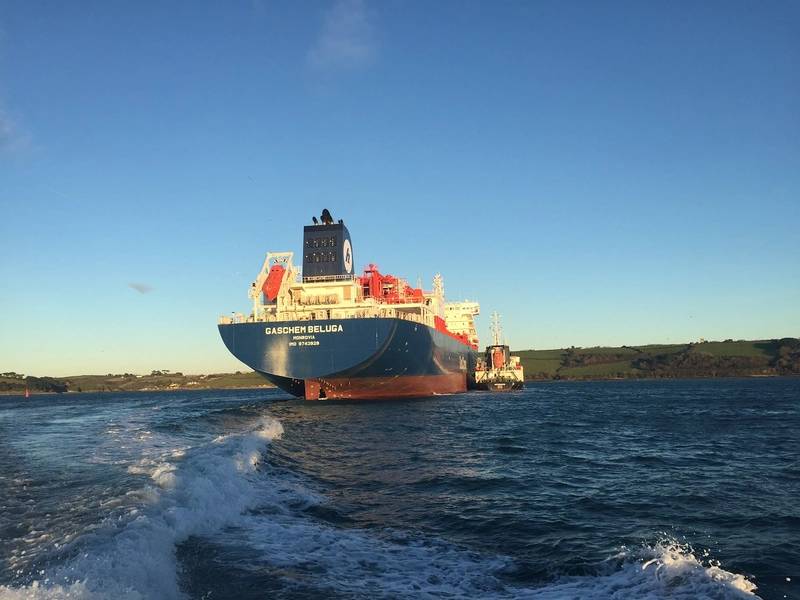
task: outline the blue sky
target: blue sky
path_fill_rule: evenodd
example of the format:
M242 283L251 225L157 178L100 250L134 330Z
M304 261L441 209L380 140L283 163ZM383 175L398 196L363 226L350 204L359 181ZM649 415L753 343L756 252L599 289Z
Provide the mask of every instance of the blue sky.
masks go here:
M210 373L244 368L225 350L216 330L217 315L248 308L247 289L268 250L299 250L303 226L325 206L350 226L357 266L376 261L382 270L425 282L441 271L449 299L473 298L483 305L478 332L488 339L488 314L501 312L508 341L517 349L796 336L800 334L800 5L795 2L423 2L334 0L325 2L137 3L0 2L0 370L59 375L163 369Z

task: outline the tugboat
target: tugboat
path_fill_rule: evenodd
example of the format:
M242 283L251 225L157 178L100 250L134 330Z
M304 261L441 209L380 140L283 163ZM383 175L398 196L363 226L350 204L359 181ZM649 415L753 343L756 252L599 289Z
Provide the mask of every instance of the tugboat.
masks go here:
M477 359L475 373L475 388L482 390L496 392L522 389L524 385L524 373L519 357L510 355L510 347L503 343L499 315L495 312L492 316L492 322L491 329L493 337L493 344L486 347L484 356Z

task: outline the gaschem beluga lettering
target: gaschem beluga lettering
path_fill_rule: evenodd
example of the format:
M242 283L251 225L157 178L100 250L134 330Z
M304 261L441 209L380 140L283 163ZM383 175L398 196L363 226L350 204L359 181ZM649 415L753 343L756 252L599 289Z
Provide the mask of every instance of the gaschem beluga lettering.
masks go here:
M311 325L283 326L273 327L267 326L265 329L265 335L287 335L329 333L339 333L343 332L343 326L340 324L329 324L327 325Z

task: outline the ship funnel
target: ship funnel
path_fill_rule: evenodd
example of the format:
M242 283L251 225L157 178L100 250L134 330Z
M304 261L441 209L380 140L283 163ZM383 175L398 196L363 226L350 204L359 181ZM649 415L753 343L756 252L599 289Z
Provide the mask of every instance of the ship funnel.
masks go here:
M321 225L314 218L315 224L304 227L303 280L308 281L334 280L353 276L353 269L354 261L352 244L348 230L342 221L334 223L333 218L328 209L323 209L321 217Z

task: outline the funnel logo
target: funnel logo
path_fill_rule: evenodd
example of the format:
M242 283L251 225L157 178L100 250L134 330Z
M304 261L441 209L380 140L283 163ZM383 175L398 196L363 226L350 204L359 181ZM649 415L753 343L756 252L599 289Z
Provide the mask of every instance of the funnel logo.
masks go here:
M346 239L344 242L343 246L344 264L345 270L348 274L352 272L352 252L350 240Z

